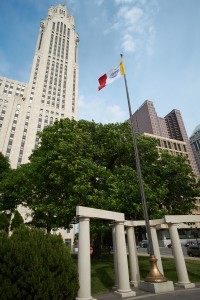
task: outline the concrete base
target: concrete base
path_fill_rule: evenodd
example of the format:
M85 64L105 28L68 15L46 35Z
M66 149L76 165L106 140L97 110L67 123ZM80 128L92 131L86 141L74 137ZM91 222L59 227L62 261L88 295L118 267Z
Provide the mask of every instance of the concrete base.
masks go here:
M159 283L156 283L146 282L143 281L139 283L139 289L142 290L153 293L157 294L162 293L174 291L174 286L172 281L168 281Z
M179 287L187 289L194 288L195 286L195 284L193 283L175 283L175 285L174 283L175 287Z
M123 297L123 299L126 298L130 298L136 296L136 292L135 292L131 290L129 292L115 291L114 294L118 297L122 299Z

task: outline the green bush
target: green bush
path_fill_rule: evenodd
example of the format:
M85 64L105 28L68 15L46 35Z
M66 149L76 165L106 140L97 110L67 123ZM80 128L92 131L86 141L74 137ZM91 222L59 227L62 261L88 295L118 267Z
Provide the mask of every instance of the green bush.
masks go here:
M75 265L71 257L67 252L61 237L44 233L41 229L29 229L24 226L22 226L14 230L12 236L10 237L3 233L0 234L0 299L4 300L11 299L24 299L57 300L64 299L71 300L75 298L79 287L78 284L78 277Z

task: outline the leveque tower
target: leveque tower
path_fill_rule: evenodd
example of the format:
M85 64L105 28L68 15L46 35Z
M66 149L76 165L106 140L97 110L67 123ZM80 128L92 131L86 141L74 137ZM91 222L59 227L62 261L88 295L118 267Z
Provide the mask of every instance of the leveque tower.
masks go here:
M30 155L34 149L38 147L39 142L39 138L38 134L43 128L52 124L57 120L67 117L77 119L78 91L78 75L79 70L78 63L78 35L75 31L75 26L74 17L70 15L65 5L58 5L49 8L47 19L40 22L40 28L35 51L29 82L25 83L3 77L0 77L0 151L9 158L12 168L17 168L23 163L27 163Z

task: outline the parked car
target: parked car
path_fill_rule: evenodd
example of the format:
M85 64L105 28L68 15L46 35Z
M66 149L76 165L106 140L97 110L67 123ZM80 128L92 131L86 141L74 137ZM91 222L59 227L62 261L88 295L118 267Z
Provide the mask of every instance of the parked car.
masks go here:
M190 241L184 244L186 248L187 246L188 248L188 246L196 244L196 242L194 241Z
M148 248L149 244L150 243L146 240L141 240L143 241L140 241L138 245L140 246L138 247L144 248Z
M200 244L191 244L193 245L189 245L187 248L187 252L188 256L193 256L191 257L196 256L200 256Z

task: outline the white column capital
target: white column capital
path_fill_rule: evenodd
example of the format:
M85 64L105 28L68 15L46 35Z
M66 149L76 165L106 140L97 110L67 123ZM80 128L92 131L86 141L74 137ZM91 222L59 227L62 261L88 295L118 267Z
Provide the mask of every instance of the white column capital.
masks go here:
M169 228L170 227L175 226L173 227L178 227L179 225L179 223L168 223Z
M125 221L114 221L116 222L112 225L124 225Z

